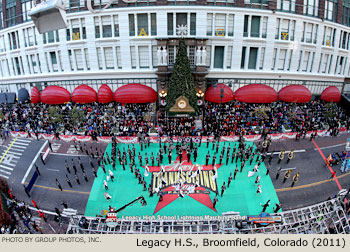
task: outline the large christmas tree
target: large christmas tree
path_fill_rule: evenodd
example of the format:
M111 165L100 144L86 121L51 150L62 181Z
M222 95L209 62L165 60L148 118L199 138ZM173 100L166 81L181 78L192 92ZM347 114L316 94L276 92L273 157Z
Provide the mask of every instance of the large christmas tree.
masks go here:
M190 104L195 110L197 113L197 105L196 92L191 69L188 58L187 53L187 47L185 43L184 39L180 39L179 45L174 66L174 69L169 82L168 94L166 98L167 103L166 108L167 112L174 105L177 98L181 96L185 96L189 101Z

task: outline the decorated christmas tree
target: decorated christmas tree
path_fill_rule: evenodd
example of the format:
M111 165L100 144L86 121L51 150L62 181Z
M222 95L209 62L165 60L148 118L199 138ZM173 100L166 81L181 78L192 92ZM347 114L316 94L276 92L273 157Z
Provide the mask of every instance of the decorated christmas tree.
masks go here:
M179 47L177 52L176 59L173 72L170 78L168 92L166 99L167 104L166 107L167 112L174 105L177 98L181 96L185 96L189 100L190 106L192 106L197 113L197 105L196 92L191 69L188 58L187 53L187 47L185 43L184 39L181 39L179 43Z

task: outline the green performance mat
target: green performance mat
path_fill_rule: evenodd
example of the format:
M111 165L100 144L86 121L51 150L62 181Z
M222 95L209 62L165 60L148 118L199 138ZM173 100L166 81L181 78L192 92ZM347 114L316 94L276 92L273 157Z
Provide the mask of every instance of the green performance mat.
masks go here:
M148 190L144 191L142 185L130 170L129 165L129 156L127 155L128 162L124 170L117 159L115 171L111 165L105 165L106 175L100 166L94 182L85 211L85 216L93 216L105 214L111 205L116 210L143 195L147 203L147 206L141 206L140 202L136 202L118 213L118 217L127 216L199 216L217 216L229 211L240 212L240 216L260 214L264 207L260 206L270 200L270 205L265 212L272 213L275 205L279 201L272 182L269 175L266 175L266 167L262 161L258 172L248 178L248 172L253 170L255 163L256 155L251 165L247 161L242 172L238 172L235 179L228 185L228 179L231 172L233 178L236 165L240 171L241 162L239 158L236 163L236 158L231 164L231 158L226 166L226 150L223 160L219 164L221 151L225 144L226 148L231 145L231 154L235 145L238 150L238 142L220 142L219 149L216 156L217 179L212 179L213 174L212 159L216 148L212 148L212 142L207 149L207 143L202 143L200 147L198 143L194 143L198 148L198 154L196 162L192 153L190 162L187 162L187 155L183 151L181 179L184 183L182 189L185 197L180 197L175 188L179 173L176 167L180 160L175 148L172 152L172 161L169 165L167 153L163 155L163 164L165 169L164 178L166 184L163 190L163 198L161 202L156 193L150 198ZM135 159L136 165L147 184L147 188L151 182L153 193L161 181L161 176L157 176L161 168L157 164L156 157L159 150L159 144L151 143L149 147L144 148L142 152L139 144L135 144L136 154ZM114 181L109 180L107 193L112 197L109 202L104 198L105 191L104 182L109 170L114 173ZM132 152L132 144L118 144L117 148L123 153L123 148L127 152L128 146ZM145 162L144 158L147 153L149 161L149 174L145 178ZM258 174L261 178L260 183L262 192L256 195L257 187L255 180ZM197 164L203 167L198 176L190 176L197 171ZM105 152L111 157L112 144L108 144ZM187 191L197 180L199 185L194 191ZM138 152L141 152L143 166L139 165ZM225 181L226 189L221 198L221 187ZM209 163L206 167L206 156L209 150L210 156ZM254 145L253 151L256 147L253 142L245 142L246 146ZM216 194L218 201L214 208L213 201ZM151 157L152 151L154 156L154 166L152 166ZM193 166L192 171L188 170Z

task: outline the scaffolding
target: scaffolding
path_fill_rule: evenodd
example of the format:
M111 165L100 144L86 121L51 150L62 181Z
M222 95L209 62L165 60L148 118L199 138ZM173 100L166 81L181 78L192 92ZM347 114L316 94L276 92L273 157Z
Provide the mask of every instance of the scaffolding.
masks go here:
M271 216L278 215L282 217L282 222L263 226L256 224L251 224L243 220L222 220L206 220L202 218L187 220L143 220L145 219L130 220L118 219L114 227L108 226L105 222L105 218L101 217L96 217L74 216L70 218L70 222L67 231L68 234L226 234L254 234L258 233L275 234L326 234L335 233L350 234L349 218L346 214L338 197L324 202L301 208L283 212L276 214L271 214Z

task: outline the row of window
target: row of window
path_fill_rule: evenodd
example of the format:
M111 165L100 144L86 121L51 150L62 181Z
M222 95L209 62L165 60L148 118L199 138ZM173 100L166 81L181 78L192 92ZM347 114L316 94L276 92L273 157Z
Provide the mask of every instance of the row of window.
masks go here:
M18 16L16 16L16 0L0 0L0 6L2 3L2 1L6 1L6 19L8 27L18 24ZM338 6L338 0L325 0L324 12L323 14L325 19L335 22L337 18ZM319 13L319 0L303 0L303 14L311 16L318 17ZM280 11L296 13L296 8L298 5L295 0L277 0L277 10ZM34 6L34 0L21 0L22 10L22 17L23 23L32 20L28 15L29 10ZM85 10L86 0L71 0L66 2L69 12ZM342 18L342 23L345 25L350 26L350 0L342 0L343 9ZM261 5L267 5L269 1L265 0L245 0L245 4L251 4L253 8L255 4ZM100 8L105 5L110 1L108 0L94 0L94 8ZM0 29L3 28L4 21L2 12L0 11ZM233 0L222 0L221 2L234 2ZM219 0L212 0L212 2L220 2ZM195 28L191 30L195 33ZM143 0L146 2L152 0ZM142 22L147 23L147 21L139 21ZM1 6L0 10L2 10L2 6ZM183 23L185 21L180 21ZM80 7L84 7L83 9Z
M16 56L9 59L2 59L0 62L0 72L3 77L23 75L26 74L38 74L46 72L50 73L67 71L87 71L91 69L90 62L89 53L87 48L80 48L76 49L69 49L64 52L59 50L44 52L42 59L38 53L28 54L24 56ZM314 64L316 53L307 49L303 49L299 51L299 59L293 57L295 50L288 48L278 48L273 50L271 66L271 71L290 71L293 61L298 60L296 70L298 72L314 72L326 74L339 74L341 75L350 74L350 69L348 66L348 56L344 55L338 55L335 63L335 67L333 72L333 53L321 52L318 67ZM206 66L213 69L231 69L234 61L235 53L232 46L208 45L206 48ZM156 68L158 64L157 51L157 45L134 45L130 47L130 53L131 67L139 69L152 69ZM266 47L244 45L242 49L240 69L247 70L267 70L263 64L270 61L265 55ZM96 47L97 62L99 70L114 70L122 68L122 62L120 46ZM176 59L176 46L167 46L168 56L168 66L173 66ZM195 67L196 59L196 47L191 45L187 49L190 65ZM68 70L64 68L63 58L69 57L69 65ZM41 69L45 63L45 70ZM349 68L346 74L345 68ZM9 70L12 66L12 71Z
M129 14L129 36L153 36L157 35L156 13L144 14ZM234 36L234 14L225 14L207 13L207 36ZM266 38L268 27L268 17L264 16L248 15L244 15L243 37L258 38ZM118 15L109 15L107 16L100 16L94 17L95 33L95 38L104 38L119 37L119 28ZM190 25L188 31L191 36L196 34L196 13L168 13L168 35L175 35L176 27L180 25L187 25L187 20L190 20ZM276 21L275 40L279 40L294 41L296 25L296 20L277 18ZM86 29L85 18L69 19L66 31L66 41L86 39ZM302 35L301 42L317 44L317 35L319 31L319 25L308 22L303 22ZM322 45L333 47L335 46L336 29L324 25L323 30L323 36ZM34 26L22 29L24 38L24 46L27 47L37 45L36 34ZM56 43L60 41L58 30L42 34L44 44L51 43ZM11 51L20 48L18 31L8 33L8 38ZM0 40L0 52L5 51L5 44L1 35ZM338 44L340 48L344 48L342 44ZM347 32L341 31L342 34Z

